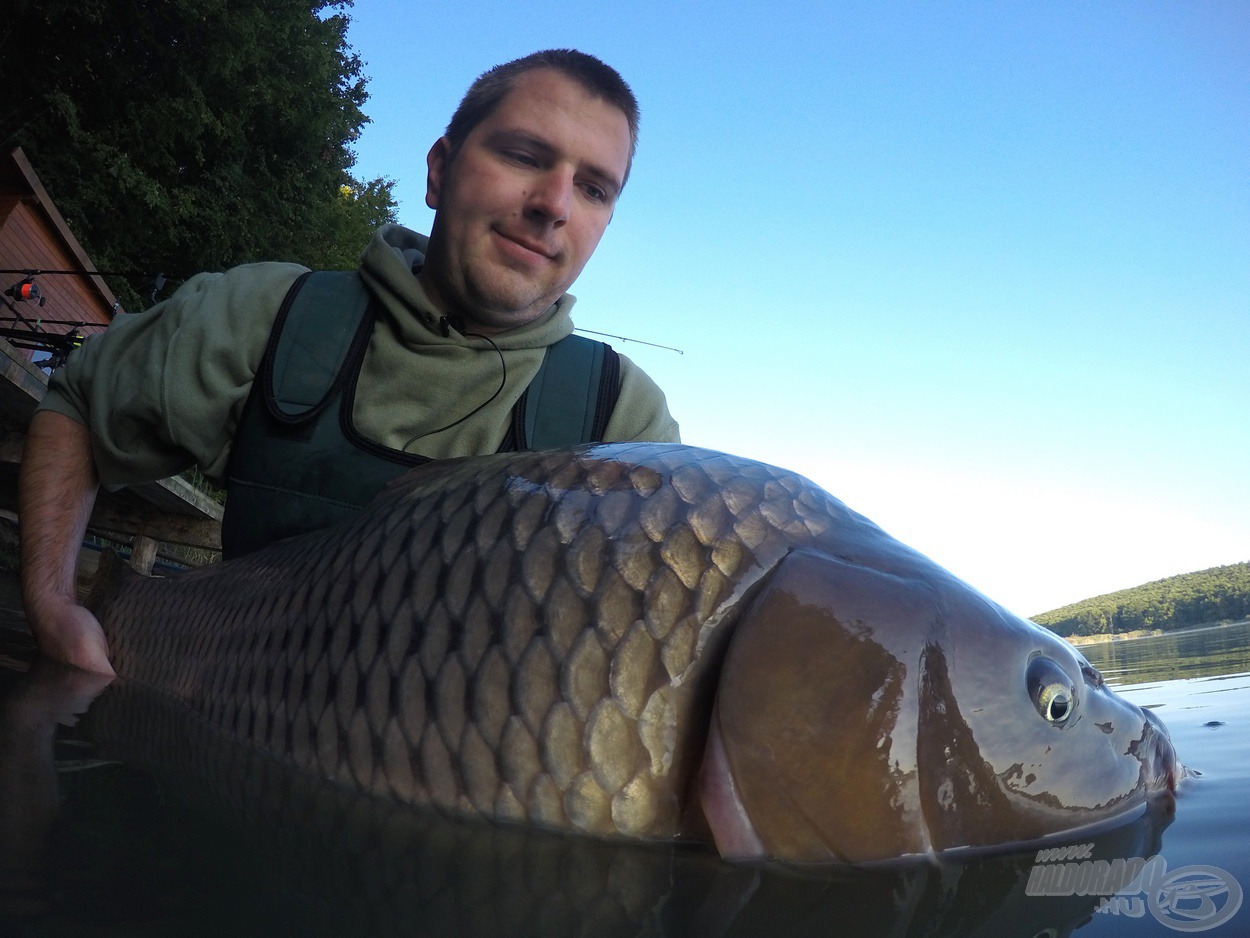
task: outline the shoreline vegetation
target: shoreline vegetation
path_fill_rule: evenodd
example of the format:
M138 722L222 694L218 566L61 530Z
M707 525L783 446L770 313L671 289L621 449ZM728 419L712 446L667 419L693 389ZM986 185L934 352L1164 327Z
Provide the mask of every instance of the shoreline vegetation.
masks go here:
M1196 625L1178 629L1166 630L1162 629L1136 630L1125 632L1086 636L1061 636L1073 646L1078 647L1156 637L1165 634L1174 636L1234 626L1244 626L1250 624L1250 617L1238 621L1227 620Z
M1250 618L1250 565L1250 561L1175 576L1081 601L1032 617L1033 621L1076 644L1104 640L1127 639L1232 623Z

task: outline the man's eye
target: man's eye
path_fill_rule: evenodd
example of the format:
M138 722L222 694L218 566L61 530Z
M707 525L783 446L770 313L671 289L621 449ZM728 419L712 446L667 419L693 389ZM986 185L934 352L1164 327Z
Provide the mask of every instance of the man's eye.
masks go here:
M527 151L507 150L502 153L508 159L523 166L537 166L538 162L537 158Z
M595 202L602 203L608 201L608 193L602 188L596 185L590 184L583 185L583 190L590 199Z

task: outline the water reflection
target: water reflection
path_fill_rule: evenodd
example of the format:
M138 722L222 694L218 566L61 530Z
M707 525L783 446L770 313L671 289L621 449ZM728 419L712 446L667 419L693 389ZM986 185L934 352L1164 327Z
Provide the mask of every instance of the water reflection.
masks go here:
M1228 625L1169 633L1140 639L1099 642L1080 646L1078 650L1115 686L1141 683L1233 674L1250 671L1250 621Z
M1026 895L1037 852L880 870L810 869L725 864L703 848L623 845L479 822L452 820L307 780L273 760L208 730L179 705L129 684L114 684L96 699L81 726L72 721L95 690L80 673L43 665L2 687L0 738L6 747L1 768L5 915L24 930L106 933L117 925L149 934L185 934L190 922L201 934L786 935L1066 935L1091 916L1097 897ZM1172 815L1165 807L1115 831L1079 840L1091 845L1081 859L1151 857Z
M39 915L52 906L52 872L60 867L55 858L57 825L61 815L62 775L81 765L62 748L60 765L55 761L58 729L71 728L109 679L38 658L28 673L16 678L11 670L4 672L8 678L0 687L0 915L27 917Z

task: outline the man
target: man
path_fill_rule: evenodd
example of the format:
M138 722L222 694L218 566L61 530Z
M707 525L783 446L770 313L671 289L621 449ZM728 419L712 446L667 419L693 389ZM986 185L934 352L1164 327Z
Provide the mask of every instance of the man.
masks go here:
M395 472L426 459L489 453L507 447L518 420L514 412L551 347L571 332L569 289L603 235L630 170L638 126L633 95L614 70L582 52L542 52L491 70L476 81L428 156L427 203L436 213L429 239L395 225L381 229L365 250L359 272L371 298L369 322L335 383L345 416L322 421L329 428L342 423L351 455L391 462ZM232 479L244 493L266 487L247 471L253 446L234 447L236 435L255 427L256 449L272 453L261 413L274 393L256 377L271 370L292 286L306 271L296 265L273 263L193 278L169 300L144 313L120 316L103 337L88 342L53 379L48 398L31 424L21 473L22 579L27 614L42 653L85 669L111 673L104 636L95 618L75 601L75 560L99 484L117 485L161 478L197 463L208 477ZM657 386L621 356L618 396L601 438L676 441L679 431ZM289 496L305 480L277 485ZM229 528L236 491L231 487L226 523ZM290 464L290 459L269 458L268 466ZM335 494L311 491L315 501Z

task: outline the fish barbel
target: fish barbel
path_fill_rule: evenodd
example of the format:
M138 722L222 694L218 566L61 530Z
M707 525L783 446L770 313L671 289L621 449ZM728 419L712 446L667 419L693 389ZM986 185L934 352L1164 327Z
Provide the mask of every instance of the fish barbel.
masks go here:
M567 450L504 454L431 464L401 475L356 520L167 580L139 578L101 580L90 603L105 628L118 675L175 696L207 723L300 769L372 793L448 811L612 837L660 839L711 834L724 855L859 861L1034 838L1126 811L1174 783L1176 763L1161 725L1113 695L1065 642L1007 613L798 474L726 454L673 444L609 444ZM1091 765L1085 748L1121 747L1106 725L1080 746L1068 720L1052 720L1058 692L1075 724L1113 712L1136 750L1111 752L1105 766ZM996 691L993 676L970 690L961 657L985 671L1019 659L1018 680ZM1014 697L987 730L979 727L985 694ZM1073 758L1049 775L1040 753L1067 741ZM966 758L972 782L950 780ZM1051 709L1038 716L1038 681Z

